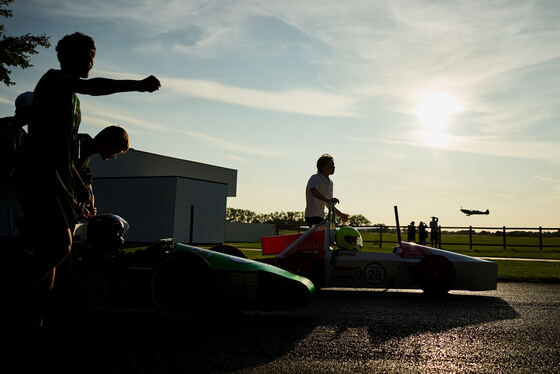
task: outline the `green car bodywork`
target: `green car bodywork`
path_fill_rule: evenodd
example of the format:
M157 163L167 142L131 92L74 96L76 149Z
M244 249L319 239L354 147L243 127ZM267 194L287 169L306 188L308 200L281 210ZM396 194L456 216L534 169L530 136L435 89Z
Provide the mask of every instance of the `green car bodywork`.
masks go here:
M316 291L314 284L308 279L272 265L197 247L176 243L166 259L155 269L152 285L152 295L158 309L167 316L177 318L187 317L198 311L210 308L215 309L227 308L241 310L295 310L307 305Z

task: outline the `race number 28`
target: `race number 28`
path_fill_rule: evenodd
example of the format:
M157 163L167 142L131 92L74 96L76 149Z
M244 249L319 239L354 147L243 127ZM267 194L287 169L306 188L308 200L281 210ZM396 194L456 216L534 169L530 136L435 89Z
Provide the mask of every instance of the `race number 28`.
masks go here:
M366 266L364 272L364 276L367 282L371 284L376 285L381 284L385 279L386 273L384 268L382 265L375 263L371 263Z

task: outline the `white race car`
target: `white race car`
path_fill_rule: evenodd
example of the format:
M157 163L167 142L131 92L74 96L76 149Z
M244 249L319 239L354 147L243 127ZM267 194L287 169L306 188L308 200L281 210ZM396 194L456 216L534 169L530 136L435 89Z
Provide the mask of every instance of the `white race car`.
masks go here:
M398 214L395 206L399 242L392 253L381 253L361 252L362 240L358 230L348 226L334 230L330 229L331 211L322 224L312 227L304 233L287 236L282 235L262 238L263 254L278 254L273 258L263 260L295 273L302 275L312 280L318 288L333 287L400 289L420 289L429 294L444 294L451 290L467 290L476 291L495 290L497 286L497 264L477 258L412 243L400 241L400 228L398 224ZM297 239L287 246L281 245L293 239L297 235ZM279 243L279 248L274 248L274 243Z

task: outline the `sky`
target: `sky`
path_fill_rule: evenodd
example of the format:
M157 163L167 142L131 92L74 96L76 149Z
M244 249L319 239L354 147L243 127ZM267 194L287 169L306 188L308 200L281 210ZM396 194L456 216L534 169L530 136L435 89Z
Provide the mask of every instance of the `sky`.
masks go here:
M554 0L485 0L292 1L80 0L17 0L11 7L14 17L4 20L7 35L48 34L53 45L31 57L32 68L12 70L13 87L0 86L0 109L3 116L13 115L15 97L21 92L31 91L47 69L59 67L54 46L64 35L79 31L93 37L98 50L90 77L138 79L155 74L163 86L155 93L124 93L99 97L80 96L82 112L81 131L94 135L107 125L117 124L127 129L134 149L238 170L237 196L228 198L228 206L262 213L305 210L305 186L319 156L329 152L335 159L334 194L341 202L338 208L347 214L362 214L374 223L395 224L393 205L398 207L401 224L430 220L435 215L444 226L523 227L560 227L560 47L560 3ZM464 216L459 208L490 210L489 216Z

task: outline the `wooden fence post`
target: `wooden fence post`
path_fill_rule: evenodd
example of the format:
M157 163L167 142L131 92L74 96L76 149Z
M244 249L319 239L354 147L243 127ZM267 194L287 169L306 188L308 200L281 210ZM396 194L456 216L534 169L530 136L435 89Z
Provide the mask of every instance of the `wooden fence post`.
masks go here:
M379 227L380 229L379 245L379 248L382 248L382 238L383 226L380 225Z
M507 227L503 226L503 249L506 249L506 228Z
M472 249L472 236L473 232L472 230L472 226L473 225L469 226L469 249L473 250Z
M543 249L542 232L542 226L539 226L539 247L541 251Z

